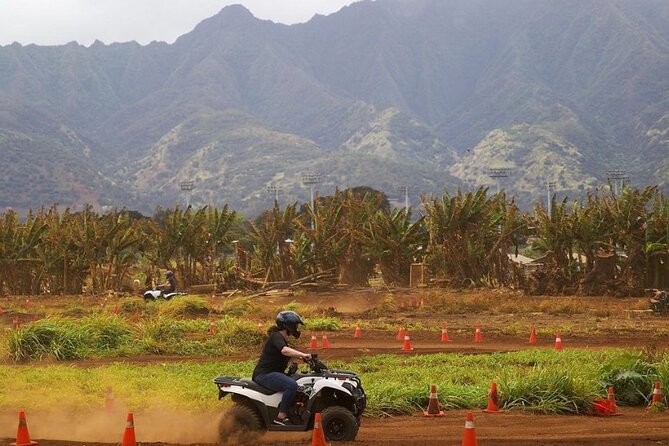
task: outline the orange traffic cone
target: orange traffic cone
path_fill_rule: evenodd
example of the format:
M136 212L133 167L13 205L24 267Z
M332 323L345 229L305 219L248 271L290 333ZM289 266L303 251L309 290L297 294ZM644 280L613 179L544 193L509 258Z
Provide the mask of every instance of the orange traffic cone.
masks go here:
M622 415L622 414L619 410L615 400L614 390L613 386L609 386L607 390L608 396L608 404L610 413L608 414L611 416Z
M310 347L309 345L310 350L314 350L318 349L317 340L317 338L315 332L312 332L310 343Z
M415 349L411 346L410 337L408 334L405 334L404 339L403 345L401 350L405 352L409 351L413 351Z
M37 445L39 442L29 440L30 438L26 420L24 411L19 411L19 421L17 433L16 442L10 444L13 446L28 446Z
M648 406L648 409L655 408L663 410L664 409L663 402L663 397L661 389L661 385L659 381L655 381L654 384L653 392L651 400Z
M556 333L555 346L555 350L560 351L564 350L563 349L562 342L561 338L560 333Z
M314 419L314 428L312 436L311 446L327 446L324 433L322 426L321 413L317 412Z
M478 446L478 442L477 439L473 420L473 416L472 412L468 412L467 414L463 439L461 446Z
M450 341L446 325L443 325L441 331L441 337L440 341L443 342L448 342Z
M431 385L429 397L429 401L427 411L424 411L424 416L429 417L440 417L445 416L444 411L442 411L438 400L436 387L435 385Z
M212 321L210 321L207 332L207 334L211 336L216 335L217 331L216 324Z
M114 396L111 385L106 390L104 407L106 412L112 412L114 408Z
M475 343L479 343L483 342L482 337L480 326L477 322L476 327L474 341Z
M322 335L322 349L328 349L330 348L330 344L327 335L323 334L325 335Z
M0 316L4 314L4 311L1 305L0 307Z
M361 338L362 336L362 332L360 326L356 326L354 333L353 338Z
M134 418L132 413L128 413L127 418L126 426L121 444L121 446L137 446L135 435L134 424Z
M498 394L497 389L496 382L492 382L491 388L489 393L488 398L487 408L482 411L488 413L498 413L502 411L499 409L498 400Z
M536 328L532 327L531 332L529 339L529 343L532 344L537 344L537 337Z
M400 326L398 332L397 337L396 335L396 340L401 341L404 339L405 331L404 327Z

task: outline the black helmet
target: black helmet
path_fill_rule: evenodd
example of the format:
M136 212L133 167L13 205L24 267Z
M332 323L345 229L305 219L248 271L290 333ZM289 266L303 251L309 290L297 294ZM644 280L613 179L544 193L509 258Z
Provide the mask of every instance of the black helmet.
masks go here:
M298 339L301 333L298 328L299 324L305 325L299 314L293 311L287 310L286 311L282 311L277 314L275 321L278 328L280 330L286 329L288 333Z
M169 270L166 273L166 277L172 277L174 275L173 271Z

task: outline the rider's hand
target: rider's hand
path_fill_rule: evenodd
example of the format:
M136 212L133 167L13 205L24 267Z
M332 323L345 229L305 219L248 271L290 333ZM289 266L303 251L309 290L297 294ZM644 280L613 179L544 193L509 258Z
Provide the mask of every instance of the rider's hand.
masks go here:
M302 356L302 360L304 361L308 361L312 359L312 355L310 354L306 354Z

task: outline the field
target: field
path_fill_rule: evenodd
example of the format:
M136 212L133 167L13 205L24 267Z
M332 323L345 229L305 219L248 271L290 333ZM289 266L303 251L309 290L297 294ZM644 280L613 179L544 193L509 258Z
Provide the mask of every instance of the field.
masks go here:
M0 437L12 442L16 433L17 411L25 408L31 436L42 444L116 444L121 439L127 411L134 411L138 441L144 444L214 444L219 417L229 402L218 402L212 378L222 372L241 375L249 374L260 349L262 334L278 309L293 308L305 316L309 324L297 346L307 351L312 329L321 345L321 335L326 333L333 347L317 352L329 365L358 371L370 401L356 444L368 445L460 444L467 410L473 410L480 445L669 445L669 420L664 412L645 410L654 380L669 386L669 356L664 352L669 335L666 319L649 313L646 298L530 297L512 291L421 291L392 293L377 289L255 298L211 296L189 297L166 303L144 304L140 299L124 296L0 297L0 327ZM593 400L605 397L607 386L614 385L622 417L593 417L589 411ZM421 411L427 404L430 383L438 386L439 398L447 413L443 419L425 419ZM271 434L258 441L262 444L309 445L310 434ZM498 382L502 414L481 414L492 381ZM396 336L401 325L410 333L413 352L403 352ZM475 325L479 324L484 342L474 343ZM537 329L538 344L528 344L531 328ZM560 334L564 351L554 350L556 333ZM447 327L450 342L440 342L442 326ZM361 327L361 338L353 339L355 327Z

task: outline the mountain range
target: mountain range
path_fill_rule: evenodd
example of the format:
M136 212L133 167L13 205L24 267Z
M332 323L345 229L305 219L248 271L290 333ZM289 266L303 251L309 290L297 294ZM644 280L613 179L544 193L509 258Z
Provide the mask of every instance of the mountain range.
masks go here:
M320 173L319 194L329 194L336 188L365 185L385 191L397 204L403 201L398 186L408 185L414 206L419 194L440 193L442 189L496 184L487 169L506 168L509 176L496 180L525 207L543 199L547 181L555 181L558 195L576 197L607 183L607 171L623 168L632 185L659 184L666 189L669 158L669 3L664 0L363 0L328 16L315 16L307 23L288 26L258 19L242 6L228 6L170 44L156 41L144 46L134 43L45 46L12 44L0 47L0 208L26 209L57 203L66 206L128 207L147 212L188 199L194 204L229 205L250 216L270 206L274 198L267 187L280 188L282 202L305 201L310 193L300 181L304 173ZM178 185L188 178L196 187L186 198Z

